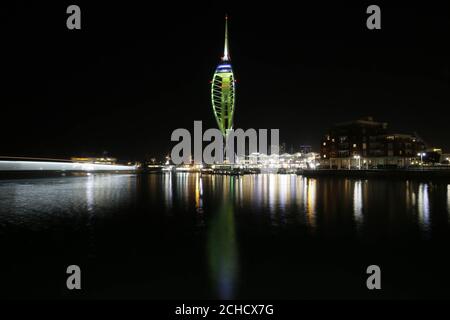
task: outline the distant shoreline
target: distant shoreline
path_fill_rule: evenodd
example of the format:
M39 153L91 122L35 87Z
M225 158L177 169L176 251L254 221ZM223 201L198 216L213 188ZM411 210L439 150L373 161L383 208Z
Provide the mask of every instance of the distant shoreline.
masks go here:
M137 173L134 169L129 171L0 171L0 181L4 180L27 179L51 178L66 177L81 177L93 175L104 174L135 174Z
M338 178L367 179L391 179L431 181L450 183L450 170L446 169L438 170L421 170L417 169L413 170L403 169L364 169L358 170L320 169L316 170L308 169L299 170L295 173L279 172L245 173L236 176L241 176L249 174L277 174L281 175L292 174L300 175L309 178L331 177ZM36 178L74 177L81 177L93 175L110 174L134 174L138 175L157 174L168 174L168 172L160 171L152 171L132 170L124 171L107 170L91 171L44 171L0 171L0 180L6 180ZM220 173L210 172L206 173L194 172L188 172L193 173L211 175L226 175L235 176L237 174L227 173ZM186 173L184 172L172 172L175 173Z
M362 170L354 169L350 170L334 169L304 170L300 170L297 174L307 177L339 177L363 179L378 178L384 178L388 179L392 178L403 179L431 180L433 181L438 180L442 182L445 181L450 182L450 169L443 169L360 169Z

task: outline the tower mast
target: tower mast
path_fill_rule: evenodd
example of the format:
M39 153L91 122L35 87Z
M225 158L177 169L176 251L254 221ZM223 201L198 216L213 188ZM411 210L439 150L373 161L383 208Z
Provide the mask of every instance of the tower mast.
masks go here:
M230 59L228 45L228 17L229 16L225 15L225 32L224 49L224 54L222 58L223 61L229 61Z

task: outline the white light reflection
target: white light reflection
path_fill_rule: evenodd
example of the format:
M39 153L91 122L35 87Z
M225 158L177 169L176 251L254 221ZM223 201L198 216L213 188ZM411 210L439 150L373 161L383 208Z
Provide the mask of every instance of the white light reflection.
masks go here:
M89 256L93 256L95 251L95 231L94 233L95 215L94 207L95 205L94 182L95 176L88 174L86 184L86 199L87 213L88 217L86 227L87 225L89 244Z
M447 211L450 219L450 184L448 185L447 186Z
M92 213L94 209L94 176L90 175L87 176L86 187L86 198L87 210L89 214L93 214Z
M195 205L197 213L203 213L203 179L201 175L199 174L198 174L195 181L196 185L195 186Z
M269 178L269 182L267 188L268 186L269 192L268 190L269 195L268 197L269 209L273 220L273 213L275 212L276 198L276 192L277 186L276 175L274 174L270 174L268 178Z
M354 183L353 198L353 203L354 217L356 225L358 230L361 228L363 221L363 209L362 188L362 181L357 181Z
M278 175L278 181L277 185L272 187L279 187L277 191L279 198L279 205L283 214L285 210L288 202L289 193L288 195L289 190L288 186L288 181L289 176L287 175Z
M419 186L418 195L418 203L419 223L422 228L427 232L429 231L430 223L430 214L429 193L429 189L428 184L421 183Z
M170 210L172 208L173 198L172 178L172 174L170 171L169 173L165 173L163 176L164 187L163 188L165 203L166 209Z

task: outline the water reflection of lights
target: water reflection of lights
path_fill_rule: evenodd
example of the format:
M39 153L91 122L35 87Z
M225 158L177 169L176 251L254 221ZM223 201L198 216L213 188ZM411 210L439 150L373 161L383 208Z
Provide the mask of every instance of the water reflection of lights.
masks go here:
M238 182L238 189L239 193L237 198L240 208L242 205L242 204L244 196L244 188L243 179L239 179Z
M43 221L59 216L63 216L68 219L79 214L85 215L87 225L92 224L95 217L108 210L127 205L133 198L135 194L135 177L131 175L124 175L95 174L84 177L32 179L24 181L6 181L0 184L0 205L3 215L0 219L11 219L11 223L18 223L25 225L33 223L33 227L44 226Z
M286 211L286 205L288 201L289 203L289 194L290 188L288 188L288 184L290 180L288 175L282 175L277 177L279 177L279 178L277 182L277 186L279 197L279 205L282 212Z
M296 188L296 192L294 195L294 196L296 200L296 204L297 208L301 208L302 206L302 195L304 184L304 178L297 177L296 182L295 180Z
M306 216L306 222L309 227L314 230L316 226L316 214L315 210L316 204L316 179L304 178L304 183L303 188L304 192L303 197Z
M88 175L86 183L86 198L87 210L90 215L93 211L94 207L94 176L90 175Z
M418 211L419 223L425 231L429 231L430 221L430 214L429 193L429 188L428 184L421 183L419 186L418 195Z
M176 174L175 172L176 178L176 190L177 192L175 194L176 198L176 202L183 203L189 203L189 199L191 198L191 193L190 195L189 188L193 186L189 183L191 181L189 181L191 177L195 177L189 173L181 172L177 172Z
M363 202L362 185L362 181L357 181L354 183L353 198L353 203L354 217L356 225L357 230L361 230L360 229L363 223Z
M447 211L450 219L450 185L447 185Z
M265 208L266 207L268 206L268 195L267 197L268 189L268 177L270 177L266 174L263 174L261 177L262 181L261 192L262 202Z
M88 232L89 254L91 256L93 256L95 251L95 234L94 230L95 218L94 203L95 205L94 182L94 176L88 173L86 184L86 197L87 215L88 215L86 224Z
M295 200L297 191L297 186L296 182L297 180L297 176L295 175L290 175L290 200Z
M412 196L411 185L408 180L405 183L405 195L406 199L405 200L406 208L409 210L411 207L411 198Z
M270 212L272 215L275 211L276 204L277 180L276 182L277 176L273 174L271 174L267 177L269 178L269 182L266 186L268 189L268 195L269 193L268 200Z
M195 196L195 203L196 211L199 213L203 213L203 179L201 175L199 174L198 173L196 177Z
M165 202L166 209L170 209L172 208L173 198L172 176L172 173L167 173L163 175L163 190Z

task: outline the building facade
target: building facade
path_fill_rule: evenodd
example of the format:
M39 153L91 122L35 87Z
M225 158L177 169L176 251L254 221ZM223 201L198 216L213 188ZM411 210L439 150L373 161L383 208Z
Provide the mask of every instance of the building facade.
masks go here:
M388 132L388 123L374 121L372 117L369 117L359 120L336 124L326 133L321 142L321 162L323 167L339 169L352 168L407 167L414 164L417 159L419 153L424 152L425 148L425 144L418 136L411 134L404 134Z

